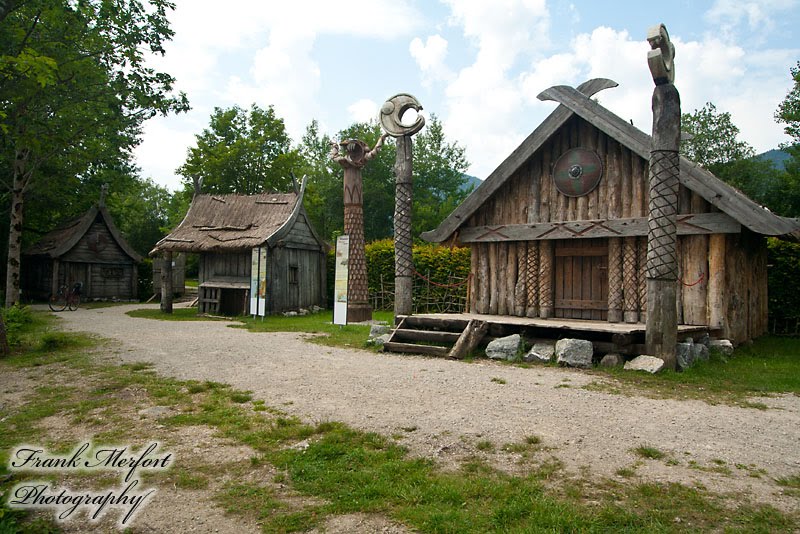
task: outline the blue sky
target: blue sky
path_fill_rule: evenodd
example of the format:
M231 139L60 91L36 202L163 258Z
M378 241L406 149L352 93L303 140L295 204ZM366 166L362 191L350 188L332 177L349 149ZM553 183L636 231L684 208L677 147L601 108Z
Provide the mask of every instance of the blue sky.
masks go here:
M762 153L788 140L772 115L792 85L788 70L800 60L800 47L792 32L800 26L800 0L719 0L704 2L676 1L662 4L638 1L453 0L425 1L371 0L357 4L315 0L229 0L222 5L210 0L176 0L177 9L169 16L176 34L165 55L151 63L177 77L177 88L186 92L194 109L186 114L149 120L144 129L144 139L135 156L144 176L175 190L181 182L174 172L208 122L214 107L272 105L297 143L313 118L332 136L353 122L376 117L381 104L398 91L417 95L427 114L434 113L442 119L448 139L465 146L472 174L484 179L555 107L555 103L537 101L536 94L553 85L577 85L589 78L607 77L621 85L597 95L602 104L649 134L651 126L650 96L653 86L646 63L648 27L664 22L676 47L676 85L681 93L683 112L690 112L710 101L721 111L730 112L744 139Z

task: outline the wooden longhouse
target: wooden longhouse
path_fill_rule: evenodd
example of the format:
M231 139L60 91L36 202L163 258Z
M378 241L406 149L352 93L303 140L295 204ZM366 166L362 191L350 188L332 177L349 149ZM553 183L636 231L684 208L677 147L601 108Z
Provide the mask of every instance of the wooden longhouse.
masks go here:
M326 261L326 246L314 230L303 207L303 197L306 183L305 178L298 191L286 194L228 195L196 194L186 216L179 226L157 244L151 252L151 256L166 252L196 253L200 255L199 264L198 313L234 315L248 314L251 284L252 250L259 247L266 248L266 313L271 314L325 305Z
M83 283L82 298L107 300L111 299L130 300L138 298L138 266L142 258L127 243L114 223L105 206L103 193L99 204L90 209L80 217L72 220L48 233L23 253L22 287L25 297L45 298L63 285L71 287L78 282Z
M631 326L630 331L644 331L646 305L645 261L647 244L648 178L651 137L590 99L597 91L617 85L610 80L596 79L577 87L555 86L543 92L538 98L558 101L559 107L436 229L421 236L428 241L461 244L471 248L470 313L492 316L514 316L536 319L539 325L556 322L551 319L599 321ZM799 230L800 221L774 215L690 160L681 157L678 219L680 282L677 306L679 324L704 327L717 335L740 343L767 332L767 257L766 236L779 236ZM601 163L599 181L592 185L596 163ZM572 190L570 184L583 180L582 187Z

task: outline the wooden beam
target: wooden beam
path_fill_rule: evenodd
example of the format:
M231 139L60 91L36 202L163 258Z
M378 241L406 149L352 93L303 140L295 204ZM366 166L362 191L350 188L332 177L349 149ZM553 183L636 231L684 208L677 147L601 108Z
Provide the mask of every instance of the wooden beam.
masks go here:
M485 322L477 320L470 320L463 332L459 337L455 344L447 356L453 359L462 359L477 347L488 331L489 324Z
M469 243L546 240L555 239L578 239L612 237L647 236L648 224L647 217L630 218L529 224L487 225L461 228L460 242ZM741 232L741 224L723 212L679 215L677 219L678 235L691 235L737 233Z

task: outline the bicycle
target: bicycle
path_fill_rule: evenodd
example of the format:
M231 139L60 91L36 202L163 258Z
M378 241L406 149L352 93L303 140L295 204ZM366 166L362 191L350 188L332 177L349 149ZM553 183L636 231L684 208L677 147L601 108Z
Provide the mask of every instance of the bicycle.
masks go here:
M51 294L48 300L48 305L51 310L55 312L60 311L64 311L68 306L70 311L73 311L77 309L80 303L82 286L82 282L76 282L69 291L65 285L60 286L57 293Z

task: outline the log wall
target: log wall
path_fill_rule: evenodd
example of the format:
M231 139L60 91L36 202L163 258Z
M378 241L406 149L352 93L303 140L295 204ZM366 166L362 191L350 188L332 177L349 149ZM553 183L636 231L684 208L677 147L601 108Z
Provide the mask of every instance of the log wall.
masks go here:
M580 118L574 116L542 146L497 192L482 203L462 228L463 233L477 231L486 242L470 242L473 269L477 274L472 278L470 310L480 313L552 317L554 312L554 276L556 261L552 240L516 241L503 234L504 226L581 221L604 221L647 217L648 162ZM766 244L743 228L740 233L679 235L681 277L678 300L678 314L684 324L707 325L722 329L725 336L737 341L750 339L766 331ZM621 233L618 237L610 230L607 239L596 239L609 244L608 279L609 321L646 322L646 286L643 274L646 251L646 236ZM553 164L565 151L577 147L591 148L600 156L604 169L603 178L595 189L583 197L571 198L559 193L551 178ZM680 185L678 214L714 214L715 210L702 197ZM584 225L560 225L558 236L563 239L564 231L577 233ZM730 232L730 223L726 223L725 231Z

